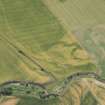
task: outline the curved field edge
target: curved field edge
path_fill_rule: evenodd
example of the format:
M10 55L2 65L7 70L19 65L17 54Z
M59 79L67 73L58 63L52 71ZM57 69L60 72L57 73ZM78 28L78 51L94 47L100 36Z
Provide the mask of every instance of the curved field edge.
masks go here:
M68 105L66 104L75 105L94 105L92 104L100 105L104 105L105 99L104 101L105 95L105 84L102 83L94 79L89 79L83 78L85 79L82 79L75 81L71 84L69 86L67 89L66 94L63 96L56 99L44 100L39 100L34 98L28 97L20 97L19 99L19 97L15 99L18 99L17 103L13 105L36 105L34 104L41 105ZM4 105L9 102L9 99L11 102L11 97L7 97L9 98L5 98L3 102L0 104Z
M30 80L41 83L44 83L49 80L50 76L47 76L37 70L40 69L35 65L28 59L24 57L19 55L17 51L8 43L6 41L4 37L6 37L6 38L20 49L24 50L24 51L29 53L27 54L34 58L35 57L40 64L55 75L58 80L62 80L67 76L75 72L80 71L96 71L96 67L91 59L84 49L82 49L78 42L72 34L67 32L60 23L60 22L43 3L41 0L17 0L19 1L13 0L0 0L0 9L1 13L0 18L0 30L1 34L0 35L1 42L0 46L4 49L0 49L1 56L0 65L1 65L0 72L2 75L0 78L1 82L9 79ZM64 96L64 99L56 100L42 101L30 98L21 98L18 104L21 105L21 104L30 105L35 104L44 105L42 104L54 105L58 104L65 105L73 101L76 105L76 101L74 101L74 97L76 97L78 98L78 102L80 101L77 94L76 95L75 90L76 89L72 88L69 93ZM73 95L74 93L74 96L71 100L68 98ZM1 63L3 60L3 64ZM54 87L56 84L55 82Z
M102 70L102 75L104 79L105 72L104 74L104 61L103 56L104 58L104 48L105 42L103 37L105 36L104 28L105 20L105 5L104 7L105 1L103 0L100 1L96 0L93 1L89 0L85 1L83 0L77 1L79 0L72 1L74 0L64 0L64 2L60 2L63 0L52 0L54 1L48 0L43 0L43 1L47 7L48 5L49 10L53 12L53 13L58 19L62 24L67 31L67 32L71 33L72 32L75 37L76 35L77 41L78 39L80 43L82 47L83 47L87 50L89 54L95 62L98 68ZM99 53L102 52L102 54ZM98 31L99 30L101 31Z
M30 55L37 58L38 62L48 70L52 72L57 78L63 78L69 74L78 71L82 71L95 70L95 66L92 61L88 56L86 52L78 45L78 43L73 36L67 33L58 20L48 9L43 3L41 0L33 0L29 1L29 0L24 1L18 0L19 1L10 0L8 1L4 0L0 0L0 12L1 10L0 20L1 26L0 24L0 29L1 35L0 33L1 43L1 47L5 42L5 46L0 51L2 57L1 58L0 62L4 62L4 64L0 63L1 67L0 65L2 71L0 71L3 74L1 78L6 78L3 80L12 79L11 76L15 79L29 79L36 80L41 83L43 76L40 72L36 71L40 68L35 67L37 66L33 64L27 58L23 57L19 57L18 52L11 47L6 41L4 38L5 37L11 42L19 48L26 51ZM22 73L21 74L21 75L16 74L16 76L12 76L12 72L16 73L14 71ZM41 76L39 81L39 79L38 72L40 76L41 75L42 75L42 79ZM44 79L46 78L44 82L48 80L44 75ZM37 74L35 76L31 75L34 73L32 72L36 72L33 74ZM7 53L9 51L11 54ZM5 67L5 63L5 62L7 63ZM15 59L17 60L12 60ZM20 76L23 75L25 76Z

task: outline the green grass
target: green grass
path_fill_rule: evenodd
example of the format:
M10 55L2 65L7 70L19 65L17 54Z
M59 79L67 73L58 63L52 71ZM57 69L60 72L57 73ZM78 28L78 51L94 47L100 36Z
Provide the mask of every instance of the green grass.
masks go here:
M28 59L21 55L19 55L18 50L19 48L34 59L35 57L39 63L49 71L53 73L57 79L61 81L62 80L69 75L75 72L82 71L96 71L96 66L88 55L86 55L82 52L82 54L77 51L83 51L84 51L75 39L71 33L69 33L72 29L80 24L84 25L86 24L85 19L87 19L87 24L92 18L93 20L93 17L87 18L81 14L81 16L79 16L79 9L75 6L72 5L77 4L78 4L77 1L66 0L62 2L54 0L50 0L51 6L50 5L46 6L42 0L0 0L0 55L0 82L7 80L15 79L20 80L20 79L31 80L37 81L39 79L38 76L42 76L41 77L40 83L43 78L43 80L44 80L43 76L47 76L41 72L38 72L39 68L35 65ZM23 98L19 101L18 105L35 105L33 104L42 105L59 105L59 100L49 100L45 102L45 101L41 100L37 100L30 98ZM60 101L67 105L72 99L71 97L70 100L65 97L62 101L62 97ZM18 49L17 49L13 48L7 41L7 40L17 46ZM80 5L84 5L84 7L85 7L83 0L81 0ZM52 7L53 7L53 10L50 10L48 6ZM74 16L73 17L70 13L73 11ZM67 98L73 94L67 94ZM58 81L56 81L53 86L55 86L56 85ZM86 8L85 10L83 8L84 14L86 10ZM61 22L60 19L64 19ZM56 5L55 6L55 1L56 1ZM83 3L84 4L81 4L82 1ZM62 26L62 22L64 23ZM6 41L5 38L7 39Z
M59 0L55 0L51 1L47 0L43 0L43 1L48 7L58 18L63 25L66 30L71 33L71 31L74 35L77 34L76 36L79 41L84 48L89 52L90 56L96 56L92 59L97 63L98 63L97 67L101 69L103 72L103 78L105 74L104 69L105 69L104 56L105 42L104 38L105 34L105 15L105 5L104 7L105 2L104 0L98 1L100 0L92 0L94 1L89 0L83 1L85 0L67 0L63 3L60 3ZM95 34L91 32L91 29L98 26L101 27L101 23L103 28L99 28L97 31L97 29L93 30L96 34L97 35L92 35ZM100 53L101 51L101 55Z
M26 0L22 0L24 1L18 0L19 1L9 0L8 2L5 0L1 0L1 5L3 12L4 19L3 19L5 26L5 28L7 28L7 33L12 35L9 35L13 37L18 41L24 46L27 48L29 47L34 53L35 51L37 52L41 50L41 51L46 50L52 47L53 43L57 42L58 40L62 38L64 34L64 30L63 29L57 20L49 11L41 1L42 0L30 0L32 1ZM9 26L9 30L8 30L7 26ZM51 40L48 39L51 38Z
M0 9L1 13L0 18L0 30L2 42L0 44L2 49L0 49L1 53L0 52L1 57L0 64L0 73L2 73L1 80L3 77L6 78L1 81L4 81L10 79L16 79L15 77L17 77L17 79L22 79L27 77L27 79L29 79L28 74L24 72L24 68L20 68L21 62L26 63L29 67L33 68L37 67L35 65L33 66L29 66L33 64L30 64L24 57L20 58L19 59L18 54L16 51L12 51L14 50L2 37L2 36L7 37L8 40L14 44L19 43L19 46L23 46L32 53L39 53L39 51L42 51L47 50L47 49L52 47L53 43L55 43L60 39L62 38L65 32L57 20L49 11L40 0L34 0L28 1L30 0L25 0L21 1L21 0L16 1L12 0L7 1L5 0L0 0ZM4 43L7 43L7 45L4 45ZM51 37L51 41L50 39Z
M81 105L98 105L97 101L91 93L92 92L87 92L85 96L81 97Z
M58 21L59 19L67 31L71 32L73 30L82 26L84 28L86 27L95 25L100 24L104 24L105 22L104 17L105 19L105 10L104 8L105 2L104 0L98 1L100 0L92 0L94 1L89 0L83 1L85 0L64 0L66 1L62 3L60 2L58 1L60 0L51 0L53 1L47 0L43 0L43 1L48 7L56 16L57 18L58 16Z
M105 70L104 72L105 66L105 60L104 60L105 58L104 53L105 55L105 50L104 48L105 42L104 38L105 34L105 29L103 24L102 26L100 25L92 27L91 27L87 29L81 30L82 29L75 31L75 34L81 42L82 46L86 49L87 49L87 50L96 62L98 67L102 70L102 76L104 79L105 74ZM77 33L80 32L80 34Z
M37 105L35 104L40 105L59 105L59 101L57 100L47 100L49 101L45 100L47 101L43 100L38 100L34 98L29 98L25 97L27 98L23 98L16 104L19 105Z
M0 50L0 82L2 82L13 79L24 79L28 76L23 72L21 72L21 68L20 68L17 66L19 62L18 61L18 56L14 55L16 54L10 50L10 47L7 47L9 46L1 41L0 44L0 48L3 48L1 49Z
M74 51L72 50L75 49L71 46L64 46L66 45L64 43L70 44L75 43L75 46L78 46L78 43L72 40L72 35L68 35L67 31L61 26L60 22L49 10L41 0L25 0L21 1L21 0L16 1L12 0L7 1L5 0L0 0L0 9L1 13L0 20L2 20L0 25L1 39L5 37L11 42L19 48L23 50L28 53L31 57L36 57L38 61L39 62L48 70L53 73L56 77L57 78L64 78L68 75L72 74L73 72L91 70L89 71L95 70L94 65L90 59L91 58L86 57L86 59L78 60L73 57L72 52L74 53L73 54L78 50L83 49L77 47ZM36 66L26 59L27 58L22 57L21 60L19 57L17 60L18 64L14 67L14 69L20 68L22 62L26 64L29 68L30 70L34 70L36 73ZM19 70L27 75L29 74L27 72L23 72L25 68L24 67ZM94 66L88 67L89 66L83 67L89 63L90 63ZM33 79L37 80L32 75L32 78L27 76L27 79ZM72 65L71 59L76 61ZM15 53L14 58L17 57L18 53ZM10 67L6 66L5 68L9 68L9 70L13 68ZM10 60L10 63L12 60L12 56ZM4 41L3 39L4 43L6 43L5 39ZM35 67L35 70L31 69ZM14 48L10 49L8 50L12 50ZM59 43L63 41L63 43ZM8 66L12 65L11 63L10 65ZM67 66L64 65L69 65Z

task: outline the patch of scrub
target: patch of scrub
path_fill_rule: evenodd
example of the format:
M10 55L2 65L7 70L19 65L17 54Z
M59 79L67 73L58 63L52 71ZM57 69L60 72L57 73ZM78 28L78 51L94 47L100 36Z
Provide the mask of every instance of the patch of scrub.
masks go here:
M91 93L92 92L87 92L84 97L83 95L81 98L81 104L79 105L98 105L98 102L97 101Z
M39 100L34 98L30 98L24 97L25 98L21 98L21 100L15 105L59 105L59 98L58 100L54 99L56 100Z
M82 46L87 50L90 55L94 60L96 63L98 67L102 72L102 76L104 79L105 71L104 73L105 65L104 67L105 59L104 61L105 57L105 39L104 41L105 37L104 39L105 35L105 27L104 23L103 25L98 24L100 25L98 25L88 28L85 29L84 27L82 30L82 27L75 31L74 35L78 38L81 43Z

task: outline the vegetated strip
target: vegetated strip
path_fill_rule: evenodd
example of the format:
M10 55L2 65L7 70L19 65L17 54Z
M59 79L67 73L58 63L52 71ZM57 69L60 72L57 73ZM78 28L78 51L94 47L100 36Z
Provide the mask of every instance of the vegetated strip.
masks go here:
M94 78L99 81L105 83L105 79L104 82L102 78L101 80L101 77L97 74L93 72L77 72L79 73L75 73L69 76L63 81L63 85L59 86L58 90L54 92L55 91L49 92L48 91L44 86L43 84L37 83L30 81L15 81L17 80L12 81L8 81L4 83L1 84L0 87L14 83L19 83L20 87L22 84L26 86L27 85L32 85L30 84L34 85L37 85L42 88L46 90L47 94L44 95L39 98L44 99L48 98L46 99L48 99L53 96L53 97L62 96L62 92L63 94L65 90L71 81L72 83L73 80L77 80L83 78Z
M66 92L65 91L69 85L70 83L71 82L75 80L78 80L82 78L94 78L99 81L105 83L105 80L101 79L101 78L97 73L93 72L79 72L75 73L65 78L61 85L55 88L54 87L54 91L52 91L60 96L64 95L62 94Z
M8 85L14 83L27 84L25 85L30 84L31 86L31 84L36 86L36 85L41 87L44 88L45 88L44 85L40 84L41 83L36 83L32 81L28 81L16 80L10 80L12 81L7 81L1 84L0 87L3 86Z

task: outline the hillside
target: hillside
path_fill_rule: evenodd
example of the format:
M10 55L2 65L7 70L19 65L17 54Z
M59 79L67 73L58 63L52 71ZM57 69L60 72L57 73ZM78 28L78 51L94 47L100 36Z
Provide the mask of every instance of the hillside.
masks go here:
M46 88L50 91L61 83L67 77L74 73L81 72L90 72L99 73L101 72L100 68L97 64L98 60L100 62L99 58L95 52L92 53L98 58L96 59L92 58L92 55L88 49L89 48L95 50L94 46L87 43L83 40L81 40L78 36L82 38L84 33L80 35L74 31L80 28L77 27L83 27L83 29L88 27L92 27L93 25L104 23L104 9L103 11L104 6L104 2L99 2L98 0L94 0L94 7L90 0L85 1L83 0L77 1L79 0L32 0L0 0L0 59L0 83L10 80L24 80L33 81L42 84L46 84ZM91 101L90 97L95 100L97 96L100 100L96 103L103 103L102 98L96 94L98 92L98 88L94 93L93 87L91 87L91 80L86 79L74 80L72 84L68 84L68 88L63 97L59 97L55 99L44 100L40 100L30 97L5 97L0 99L0 105L41 105L85 105L82 101L87 100ZM92 82L97 88L99 83L96 83L94 79ZM90 90L91 94L83 95L88 90ZM105 87L104 84L99 88L101 89ZM88 6L92 7L87 10ZM91 33L86 37L89 38ZM84 48L87 44L88 48ZM82 32L81 29L77 32ZM101 95L104 96L104 94Z

